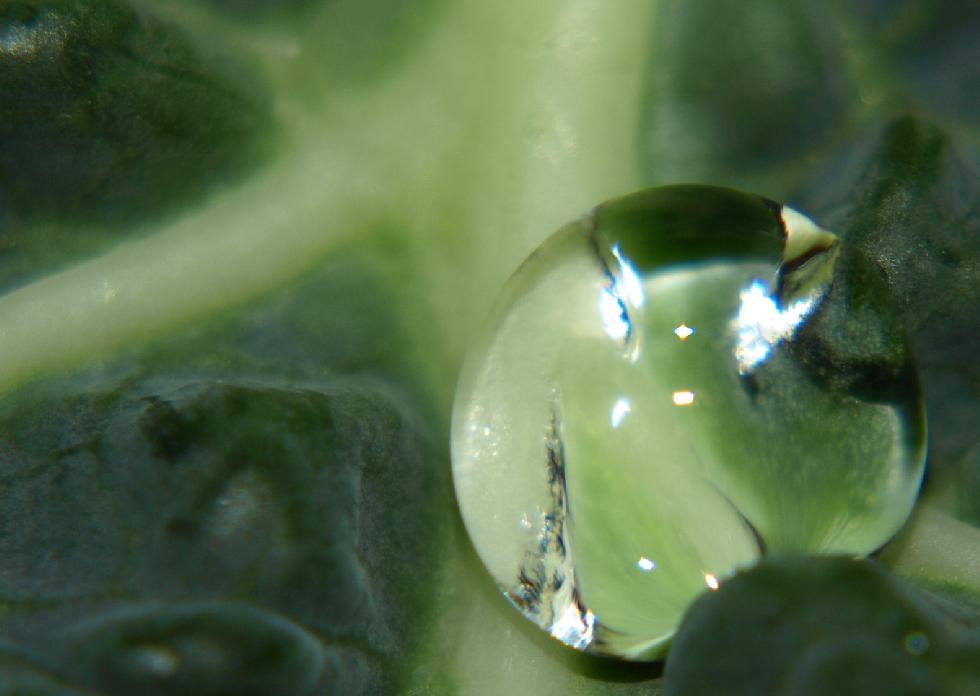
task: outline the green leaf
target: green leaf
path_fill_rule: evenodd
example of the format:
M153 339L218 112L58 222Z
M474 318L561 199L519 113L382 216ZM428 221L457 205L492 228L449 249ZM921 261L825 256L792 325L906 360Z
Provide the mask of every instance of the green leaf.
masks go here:
M328 311L349 339L345 349L356 350L358 326L371 311L369 328L397 337L397 324L383 324L384 299L359 287L361 309L350 319L330 310L332 292L353 281L349 263L326 268L246 312L231 312L212 325L173 339L155 353L132 355L110 369L36 383L7 399L0 411L0 450L3 572L0 582L4 635L27 661L70 683L106 693L284 693L375 693L395 690L421 637L413 627L427 612L425 603L441 535L436 525L448 508L447 481L431 464L442 448L432 443L418 419L413 387L393 355L387 374L376 349L352 355L325 345L317 332L331 323L308 326L313 312ZM381 340L371 335L363 343L373 348ZM363 266L357 280L370 277Z
M226 65L228 59L202 55L174 28L117 0L70 2L66 0L13 0L0 9L0 209L0 285L7 287L39 271L103 248L112 239L135 232L134 223L172 209L180 202L201 199L201 192L232 180L259 161L271 124L266 107L254 81Z
M664 2L658 14L648 81L648 103L641 129L650 181L700 180L755 190L793 205L862 250L879 265L901 308L920 364L930 427L930 447L925 496L960 517L977 524L978 439L972 424L980 417L980 388L973 357L980 349L980 227L977 214L980 118L966 94L977 73L980 18L974 3L878 2L811 4L758 1L729 6L697 2Z
M846 694L886 693L901 694L968 694L980 680L980 631L977 624L963 624L873 562L836 557L814 558L769 558L756 567L723 583L717 592L705 594L689 610L677 635L665 670L665 694L723 693Z
M971 358L980 350L980 223L977 217L979 161L972 150L933 124L908 116L887 123L866 157L815 182L807 196L813 208L826 210L823 218L879 265L901 309L921 365L931 434L927 494L942 497L957 515L978 524L976 474L970 458L980 442L975 432L965 424L980 418L980 393L976 361Z
M251 608L224 604L184 605L167 604L160 606L141 606L112 611L71 629L68 658L76 666L73 670L79 682L108 693L168 694L176 691L206 694L309 694L316 687L327 659L320 642L291 623L272 614ZM341 684L345 681L340 665L334 664L331 671L339 673Z
M753 0L739 3L662 2L654 29L644 141L646 161L655 181L700 181L753 189L745 181L769 181L776 170L783 170L817 154L832 143L844 121L851 96L846 80L846 67L830 10L797 0L777 3ZM742 181L741 185L728 180L734 171Z
M152 651L129 663L121 640L202 634L233 658L271 642L282 648L257 686L301 693L319 653L324 659L313 693L495 693L598 694L658 692L659 667L614 665L567 653L507 608L473 553L455 512L448 472L448 415L459 362L501 283L545 236L600 201L655 183L699 181L752 190L794 205L875 257L906 311L921 362L931 430L927 501L964 522L940 545L933 537L955 527L922 515L882 559L897 572L944 593L943 575L957 579L956 606L970 607L970 563L951 570L949 558L974 559L972 525L979 524L977 328L977 74L980 19L970 0L812 3L553 0L525 3L304 0L153 3L146 0L17 0L0 8L0 657L0 693L89 694L143 688L130 666L167 663ZM857 649L832 664L893 659ZM245 692L250 679L232 671L226 682ZM359 536L346 521L356 518L372 526ZM338 642L330 631L346 626L355 637ZM285 529L302 522L305 536L283 537ZM328 584L348 571L366 579Z

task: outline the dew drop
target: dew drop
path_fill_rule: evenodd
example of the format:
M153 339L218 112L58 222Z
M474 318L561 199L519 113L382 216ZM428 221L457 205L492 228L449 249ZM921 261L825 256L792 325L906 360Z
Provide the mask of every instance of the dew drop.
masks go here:
M925 422L918 378L897 311L879 269L832 234L798 212L750 194L701 185L653 188L606 203L549 238L510 280L463 370L453 413L453 472L463 518L476 549L505 596L527 617L553 636L577 649L639 661L660 658L689 602L767 551L866 554L884 543L906 519L916 496L924 466Z

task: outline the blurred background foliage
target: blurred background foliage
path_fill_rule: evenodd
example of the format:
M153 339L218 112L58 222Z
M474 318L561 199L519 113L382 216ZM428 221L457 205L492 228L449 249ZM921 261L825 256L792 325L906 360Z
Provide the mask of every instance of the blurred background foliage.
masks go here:
M546 0L534 3L431 0L209 0L12 0L0 5L0 483L0 694L470 694L756 693L758 685L779 683L786 693L869 693L970 693L977 682L980 569L980 296L980 4L966 0L742 1ZM456 372L469 339L507 274L551 231L607 197L679 180L746 189L791 204L861 248L879 264L903 308L922 369L932 437L922 510L878 561L774 559L695 604L666 666L617 664L573 654L539 635L502 601L468 545L455 509L449 473L448 418Z

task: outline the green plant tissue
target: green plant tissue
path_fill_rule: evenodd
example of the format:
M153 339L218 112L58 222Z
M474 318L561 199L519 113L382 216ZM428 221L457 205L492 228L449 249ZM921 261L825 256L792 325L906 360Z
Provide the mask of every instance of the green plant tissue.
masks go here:
M977 693L980 609L980 100L980 4L966 0L605 1L361 0L11 0L0 3L0 694L287 694L548 695L754 693L778 683L785 694L836 693ZM449 415L460 361L504 280L549 233L605 199L647 186L697 181L747 190L795 206L874 260L899 304L920 365L930 427L929 464L917 515L878 561L774 558L694 603L664 664L626 664L576 654L546 637L506 605L471 548L455 505L449 463Z

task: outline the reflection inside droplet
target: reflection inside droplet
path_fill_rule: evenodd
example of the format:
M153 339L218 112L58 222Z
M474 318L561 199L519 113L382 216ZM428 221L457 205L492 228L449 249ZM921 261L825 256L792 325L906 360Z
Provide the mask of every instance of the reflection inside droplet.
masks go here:
M688 338L695 333L695 330L689 327L682 323L674 329L673 333L682 341L686 340Z
M778 302L769 293L765 283L759 279L754 279L740 294L740 303L737 315L733 323L737 336L737 344L734 351L741 373L747 373L767 359L776 344L791 337L798 326L814 307L817 298L811 295L795 301L787 308L781 309Z
M710 573L705 573L704 575L705 583L708 588L712 590L717 590L719 587L719 582L716 576Z
M553 637L573 647L582 649L588 646L593 640L594 616L592 612L587 610L583 613L578 605L574 603L568 605L558 619L552 626L550 632Z
M607 286L600 291L598 299L598 309L606 334L616 340L622 340L628 338L631 332L629 316L625 306L615 292L613 286Z
M635 307L642 307L644 300L644 295L641 281L636 271L631 263L623 257L621 250L618 244L614 244L611 248L611 252L618 262L624 296Z
M685 390L683 391L677 391L673 392L672 397L673 403L678 406L685 406L693 404L695 399L695 394L691 391Z
M652 560L646 557L641 556L637 563L638 568L643 571L648 572L656 568L656 563Z
M611 411L610 418L611 424L613 428L618 428L627 414L630 412L631 408L629 399L624 398L620 398L615 403Z

